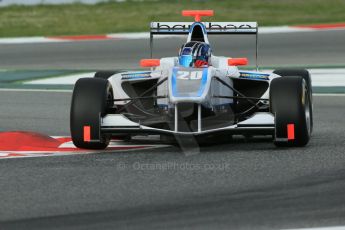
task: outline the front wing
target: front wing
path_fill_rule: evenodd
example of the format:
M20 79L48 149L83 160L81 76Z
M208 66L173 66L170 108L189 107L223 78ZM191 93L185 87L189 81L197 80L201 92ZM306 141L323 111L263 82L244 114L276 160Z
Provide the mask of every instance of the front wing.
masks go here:
M100 121L101 125L100 130L101 133L116 134L122 134L126 133L133 134L154 134L177 135L182 135L201 136L219 133L238 134L269 135L273 135L275 130L274 125L274 115L270 113L266 112L258 112L248 119L233 125L220 128L203 130L202 127L198 127L198 131L192 132L180 132L177 128L176 119L175 122L175 127L169 130L167 129L160 129L142 125L138 123L132 121L122 114L109 114L104 117L102 117Z

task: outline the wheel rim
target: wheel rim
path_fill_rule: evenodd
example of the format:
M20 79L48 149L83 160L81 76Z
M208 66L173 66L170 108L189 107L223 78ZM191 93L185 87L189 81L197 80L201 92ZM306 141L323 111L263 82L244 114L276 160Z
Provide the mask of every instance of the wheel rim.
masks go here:
M304 99L305 115L306 122L308 133L310 136L311 127L310 110L310 101L308 89L305 86L304 91Z

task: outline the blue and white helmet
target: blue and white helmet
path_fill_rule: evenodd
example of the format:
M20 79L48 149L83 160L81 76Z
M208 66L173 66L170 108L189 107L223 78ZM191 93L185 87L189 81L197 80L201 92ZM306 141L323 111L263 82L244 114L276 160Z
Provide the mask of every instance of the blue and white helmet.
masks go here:
M209 60L211 56L211 49L209 45L209 44L202 42L194 41L190 41L192 42L188 42L181 47L179 54L179 63L181 66L188 67L198 67L196 68L204 67L209 65Z

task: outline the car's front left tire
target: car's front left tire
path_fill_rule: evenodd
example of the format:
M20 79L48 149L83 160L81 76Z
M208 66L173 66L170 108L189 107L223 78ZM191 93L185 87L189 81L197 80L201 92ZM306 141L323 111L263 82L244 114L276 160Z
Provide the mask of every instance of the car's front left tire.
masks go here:
M275 138L274 143L278 146L303 146L308 143L311 135L311 124L312 112L311 101L308 84L306 82L302 77L296 76L289 76L287 77L277 78L273 79L270 85L270 111L275 117Z
M302 77L305 81L309 90L309 94L311 105L311 114L312 116L313 109L312 82L311 76L308 70L300 68L281 68L273 71L273 73L278 75L282 77L286 77L297 76ZM313 117L311 117L311 133L313 130Z

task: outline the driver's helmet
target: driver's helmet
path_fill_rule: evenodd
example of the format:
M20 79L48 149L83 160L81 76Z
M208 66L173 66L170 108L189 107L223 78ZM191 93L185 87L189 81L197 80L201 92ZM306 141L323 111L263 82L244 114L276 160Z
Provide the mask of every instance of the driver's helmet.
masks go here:
M188 67L194 67L198 68L205 67L209 66L209 62L211 55L211 49L209 45L209 44L202 42L194 41L190 41L192 42L188 42L181 47L179 54L179 63L181 66Z

